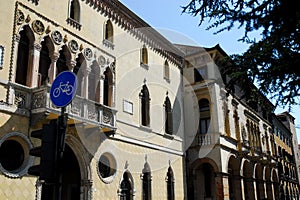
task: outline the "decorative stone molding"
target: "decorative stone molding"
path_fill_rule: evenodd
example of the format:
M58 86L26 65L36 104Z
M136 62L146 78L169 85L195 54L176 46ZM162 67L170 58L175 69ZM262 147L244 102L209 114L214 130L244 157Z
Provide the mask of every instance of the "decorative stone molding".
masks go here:
M6 176L12 178L19 178L27 174L28 169L33 163L33 156L32 158L29 154L29 148L30 150L33 146L28 137L24 134L17 132L6 133L1 139L0 137L0 147L7 139L16 141L22 146L24 153L24 160L22 164L18 169L11 171L6 170L0 163L0 172L1 172Z
M34 20L32 23L32 25L33 31L40 35L42 35L44 33L45 29L45 28L43 24L40 20Z
M17 10L16 15L16 21L17 25L22 25L20 24L24 23L25 19L25 15L24 14L21 10Z
M84 56L85 56L87 60L91 60L93 57L93 53L91 49L89 48L85 48L84 51Z
M0 69L4 68L3 67L4 61L4 46L0 45Z
M99 156L96 157L97 163L97 173L100 178L103 182L107 184L112 183L117 173L117 163L114 155L108 152L104 152L106 153L103 153ZM107 159L108 161L108 163L102 163L105 164L109 164L110 170L111 170L109 174L107 174L107 177L103 177L101 173L102 173L100 167L101 162L103 162L104 161L100 159Z
M62 35L59 31L53 31L51 34L52 40L53 38L54 43L58 45L61 44L62 40L63 40Z
M104 56L102 55L101 55L98 60L98 63L102 66L104 66L106 64L106 60Z
M76 53L78 51L79 47L78 43L74 40L70 40L68 44L69 47L72 53Z

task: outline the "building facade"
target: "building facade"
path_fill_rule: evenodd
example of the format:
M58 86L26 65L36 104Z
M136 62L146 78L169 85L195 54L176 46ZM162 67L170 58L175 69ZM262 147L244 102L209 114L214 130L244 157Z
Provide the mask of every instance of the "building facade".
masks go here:
M185 53L186 63L184 69L184 76L190 84L186 89L186 93L194 92L194 107L198 113L194 113L194 125L186 129L186 137L195 136L189 141L190 145L186 152L187 184L188 199L243 199L247 200L264 199L299 199L299 186L292 140L296 137L295 133L282 124L278 117L273 114L275 108L268 99L258 92L254 93L254 98L246 91L241 89L238 84L249 84L249 89L256 89L253 85L246 82L229 85L230 77L226 72L226 63L219 62L228 55L218 46L204 49L196 46L176 45ZM186 125L191 119L190 114L185 115ZM278 126L282 131L279 137Z
M237 86L226 88L226 82L231 78L223 73L218 63L226 54L219 46L203 49L198 47L172 44L117 0L71 0L63 1L55 0L48 2L37 0L11 0L0 4L0 78L0 199L28 199L45 200L53 198L53 188L37 178L28 174L28 168L39 163L39 159L29 155L29 150L40 145L40 141L31 136L32 132L57 119L62 111L50 101L50 91L51 85L60 72L69 71L75 73L77 78L76 96L66 108L68 116L63 163L62 190L62 200L118 199L122 200L141 199L147 200L154 199L196 199L299 199L299 188L295 150L296 135L293 126L293 117L286 113L277 116L273 115L274 107L262 94L257 93L257 101L251 101L251 97L241 98L245 93ZM73 91L67 83L58 87L61 92Z
M49 91L52 83L58 74L64 71L70 71L76 74L78 86L74 100L65 108L68 115L66 142L63 160L62 199L184 199L184 151L182 143L184 129L182 95L182 53L156 31L117 0L91 1L70 0L66 1L53 0L52 2L35 0L29 1L5 1L0 4L1 48L0 101L0 199L51 199L53 191L51 187L27 173L29 167L40 162L29 154L29 149L40 145L38 140L30 136L31 132L38 129L60 115L60 109L53 105L49 97ZM69 88L67 84L58 88L63 92Z

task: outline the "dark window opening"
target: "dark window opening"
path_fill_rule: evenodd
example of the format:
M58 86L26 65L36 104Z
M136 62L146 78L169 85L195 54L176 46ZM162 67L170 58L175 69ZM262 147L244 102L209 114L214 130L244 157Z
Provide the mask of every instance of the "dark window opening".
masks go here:
M143 48L141 50L141 63L145 65L149 64L148 63L148 52L146 47L144 45Z
M102 178L106 178L112 176L115 172L116 170L111 167L112 165L112 164L108 158L106 157L108 156L102 155L100 158L98 166L100 174Z
M143 185L142 184L143 190L143 200L151 200L151 176L150 172L145 172L143 175L143 179L142 183Z
M133 199L132 194L133 193L131 183L129 179L128 171L127 173L126 171L123 175L123 179L121 183L120 190L121 190L120 195L120 200L131 200Z
M209 101L206 99L202 99L198 101L199 109L199 113L200 115L199 120L199 124L198 133L202 134L206 134L208 131L210 124L210 108Z
M199 82L204 81L203 77L202 76L197 69L194 69L194 82Z
M73 71L76 74L77 78L77 85L78 83L77 88L76 95L82 96L82 92L83 82L82 84L83 78L83 69L84 67L81 68L81 67L83 63L84 59L82 54L80 54L76 60L76 64Z
M93 67L90 73L89 72L88 81L88 99L92 100L93 101L95 100L95 96L96 90L94 89L96 89L95 85L96 81L96 75L94 70Z
M175 198L174 183L174 176L173 171L171 167L168 168L167 177L167 200L174 200Z
M171 103L168 97L166 97L165 104L165 132L168 134L172 134L173 132L173 119L172 110Z
M67 59L65 54L66 50L67 47L64 46L62 50L59 53L59 57L56 64L57 68L57 75L64 71L68 71L67 63Z
M104 86L103 88L104 92L103 96L104 94L103 104L107 106L112 106L112 100L113 90L113 86L112 73L110 69L108 67L104 73L105 78L104 81Z
M70 15L69 17L74 20L78 22L79 22L80 11L79 2L77 0L73 0L71 1L70 10Z
M44 41L40 44L42 44L41 52L40 53L39 70L39 85L47 85L48 81L48 71L51 64L51 59L49 54L49 50L47 46L46 45L46 41Z
M151 170L149 165L147 161L144 165L142 176L141 179L142 177L142 199L145 200L151 200L152 198L152 194L151 196L152 191L151 184Z
M22 85L26 86L27 75L28 71L28 67L29 51L30 42L28 36L27 38L26 31L24 30L20 32L20 41L18 47L17 66L16 74L16 78L15 82Z
M24 150L21 144L18 142L14 140L7 140L3 142L0 147L0 162L3 168L8 171L13 171L19 169L22 165L24 161Z
M111 42L113 42L113 26L110 20L108 20L105 25L105 39Z
M164 66L164 76L167 80L168 79L170 78L170 74L169 65L166 59Z
M203 168L204 172L205 189L205 197L212 197L212 190L211 192L212 188L211 188L212 186L212 180L211 180L213 176L211 168L208 164L204 164Z
M143 85L143 87L140 94L141 100L141 115L142 125L145 126L149 126L150 124L150 115L149 111L150 107L150 100L149 93L148 89L146 85Z

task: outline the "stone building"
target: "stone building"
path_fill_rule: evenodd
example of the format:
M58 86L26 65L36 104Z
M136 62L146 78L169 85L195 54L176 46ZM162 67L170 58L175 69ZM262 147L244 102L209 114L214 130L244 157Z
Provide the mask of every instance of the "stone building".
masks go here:
M66 108L68 116L63 165L62 200L118 199L124 200L139 199L166 199L171 200L178 199L299 199L299 188L294 145L297 140L293 126L293 117L286 113L277 116L273 115L274 107L261 93L256 93L257 102L247 96L237 85L227 89L226 84L230 77L221 72L218 61L227 54L218 46L204 49L198 47L172 44L117 0L76 0L60 1L20 0L11 0L0 3L0 120L0 199L25 199L48 200L53 194L53 188L37 178L28 174L28 168L39 163L39 159L29 155L29 150L40 145L40 140L31 137L32 131L38 130L60 115L60 110L50 100L50 88L57 75L64 71L76 73L78 86L74 100ZM71 90L67 83L57 88L64 92Z
M29 167L40 162L29 154L29 150L33 147L39 146L39 140L31 137L31 132L38 129L60 115L60 109L53 105L49 97L49 89L56 76L63 71L70 71L76 73L78 85L75 99L65 108L68 115L66 144L63 161L63 184L62 195L63 199L171 199L184 199L184 162L183 133L184 129L182 95L182 80L183 54L156 31L117 0L71 0L65 1L14 0L1 2L0 9L0 121L0 199L51 199L52 188L27 173Z
M231 78L226 73L226 64L219 61L227 55L219 45L204 49L196 46L178 45L176 46L184 52L186 61L183 74L189 84L185 84L185 103L193 102L193 108L189 107L185 115L186 125L185 131L189 147L186 152L187 184L187 195L188 199L200 200L205 199L243 199L247 200L270 199L299 199L299 185L292 141L295 134L284 126L277 116L273 114L275 108L265 96L258 92L254 92L254 97L246 91L242 90L239 84L249 84L249 90L255 90L255 86L245 82L233 85L228 84ZM194 91L194 101L188 101L186 97ZM278 136L278 128L284 131Z

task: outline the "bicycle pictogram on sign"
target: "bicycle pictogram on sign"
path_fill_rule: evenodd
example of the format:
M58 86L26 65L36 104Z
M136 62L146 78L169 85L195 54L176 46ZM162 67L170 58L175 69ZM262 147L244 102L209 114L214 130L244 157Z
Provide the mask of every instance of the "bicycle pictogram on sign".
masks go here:
M74 88L73 86L69 84L69 81L66 82L68 83L63 84L65 83L61 82L60 83L59 87L56 87L53 92L53 96L56 98L60 95L61 91L62 93L66 93L68 95L72 95Z
M76 75L73 72L65 71L59 74L53 82L50 91L50 96L51 100L55 106L59 107L63 107L68 105L76 95L77 83Z

